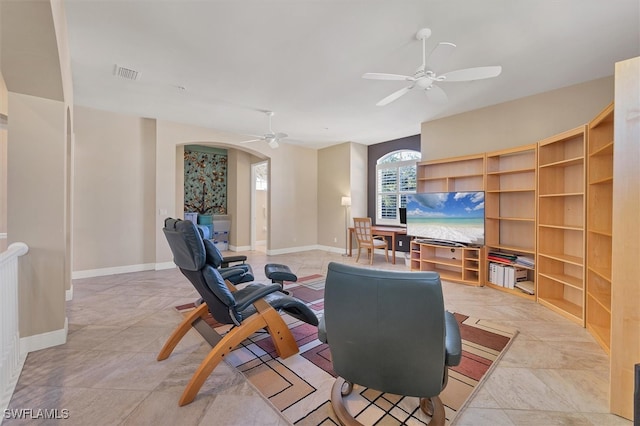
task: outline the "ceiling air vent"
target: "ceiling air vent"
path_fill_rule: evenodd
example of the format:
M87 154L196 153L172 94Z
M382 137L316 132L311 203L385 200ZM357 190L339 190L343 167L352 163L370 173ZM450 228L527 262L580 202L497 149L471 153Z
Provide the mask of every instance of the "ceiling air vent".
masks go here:
M140 78L140 72L137 71L130 68L123 67L116 64L114 73L116 77L122 78L124 79L136 81Z

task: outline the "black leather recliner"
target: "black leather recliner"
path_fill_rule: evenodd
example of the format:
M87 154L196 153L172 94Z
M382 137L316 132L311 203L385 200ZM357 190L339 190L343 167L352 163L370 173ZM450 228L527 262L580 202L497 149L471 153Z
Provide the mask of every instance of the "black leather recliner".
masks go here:
M224 279L229 281L234 284L237 284L254 281L254 277L252 269L250 265L243 262L241 265L223 266L223 264L229 265L229 260L225 261L225 259L219 250L211 240L203 239L206 253L206 263L211 265L218 270ZM242 256L245 260L246 260L246 256Z
M278 356L285 358L298 352L298 346L286 324L276 310L280 310L312 325L318 325L317 317L305 303L293 297L281 294L279 284L267 284L250 283L238 291L233 284L224 280L218 270L206 262L207 256L205 245L195 225L190 221L169 218L165 220L164 232L174 257L174 262L194 286L204 301L185 318L166 341L157 358L158 361L166 359L188 331L210 313L217 322L235 325L223 336L218 336L217 342L192 377L179 400L180 407L193 401L205 380L222 359L244 340L258 330L265 329L272 337Z
M393 394L420 398L420 408L431 417L430 425L444 425L445 413L439 395L446 385L448 377L448 367L458 365L461 359L461 338L458 324L453 314L445 310L440 278L436 272L406 272L375 270L330 262L325 287L324 314L319 327L319 339L329 345L335 373L339 376L333 386L330 403L342 424L359 424L345 408L342 398L352 392L354 384Z

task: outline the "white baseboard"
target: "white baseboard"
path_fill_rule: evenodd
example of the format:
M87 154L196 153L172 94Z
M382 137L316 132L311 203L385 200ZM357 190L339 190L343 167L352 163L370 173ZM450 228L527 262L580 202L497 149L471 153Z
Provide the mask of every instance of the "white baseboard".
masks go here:
M68 331L68 318L65 317L64 329L56 330L31 336L23 337L20 338L20 353L25 355L31 352L59 345L66 343Z
M347 253L345 252L347 251L343 248L331 246L329 246L320 245L316 247L316 249L334 253L343 254Z
M267 250L267 255L275 255L293 253L303 251L318 250L316 249L325 250L321 248L326 246L312 245L309 246L304 246L294 247L279 249L271 250Z
M152 263L144 264L129 265L117 267L113 267L89 270L75 271L72 274L72 279L78 279L95 277L126 273L146 271L152 270L156 270L156 265L158 264Z
M73 300L73 283L71 283L70 289L66 290L65 293L65 301L69 301Z
M103 276L126 273L156 270L172 269L176 267L174 261L166 262L144 264L130 265L89 270L74 271L72 274L72 279L79 279ZM267 255L274 255L294 253L302 251L321 250L336 253L345 254L345 248L321 245L309 245L307 246L292 247L272 250L267 250ZM242 252L251 250L251 246L229 246L230 251ZM66 300L70 300L73 296L73 287L67 291Z
M155 270L161 270L172 269L177 267L175 263L172 261L168 262L156 263L155 266Z

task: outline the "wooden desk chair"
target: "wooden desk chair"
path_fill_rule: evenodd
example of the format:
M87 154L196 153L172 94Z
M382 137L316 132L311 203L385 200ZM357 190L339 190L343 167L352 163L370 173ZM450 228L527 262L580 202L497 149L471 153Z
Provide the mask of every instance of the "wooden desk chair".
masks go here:
M354 227L358 248L358 254L356 259L356 263L358 262L362 248L366 248L371 266L373 262L374 252L376 248L385 248L385 258L387 262L389 261L388 256L388 242L381 236L373 236L372 231L372 222L371 218L367 217L365 218L354 218Z

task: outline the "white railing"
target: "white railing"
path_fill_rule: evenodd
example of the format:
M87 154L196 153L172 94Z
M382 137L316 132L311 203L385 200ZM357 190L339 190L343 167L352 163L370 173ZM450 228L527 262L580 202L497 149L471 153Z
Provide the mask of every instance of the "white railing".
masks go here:
M21 353L18 320L18 257L28 253L28 246L23 243L12 243L6 251L0 254L0 413L4 413L9 403L19 376L21 372L26 356Z

